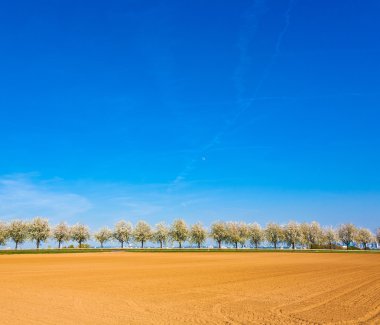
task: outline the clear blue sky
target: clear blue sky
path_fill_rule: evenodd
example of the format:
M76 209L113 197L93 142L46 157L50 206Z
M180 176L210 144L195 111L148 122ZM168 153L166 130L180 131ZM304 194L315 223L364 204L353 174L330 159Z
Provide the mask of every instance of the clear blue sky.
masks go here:
M152 223L181 216L189 222L202 220L206 225L215 219L257 221L263 224L271 220L285 222L292 218L301 221L317 220L322 223L335 225L347 220L372 229L380 225L380 39L380 2L375 0L299 1L45 1L1 1L0 10L0 218L46 216L55 222L62 220L87 222L95 228L123 218L135 221L142 218Z

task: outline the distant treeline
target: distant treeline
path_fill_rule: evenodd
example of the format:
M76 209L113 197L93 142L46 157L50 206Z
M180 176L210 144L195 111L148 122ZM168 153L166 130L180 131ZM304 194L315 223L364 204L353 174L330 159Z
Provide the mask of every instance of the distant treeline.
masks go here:
M236 248L251 246L258 248L263 246L276 248L280 245L285 245L290 248L317 248L336 249L344 246L348 249L352 247L368 249L371 244L380 243L380 227L375 234L365 228L359 228L350 223L340 225L338 228L328 227L321 227L319 223L314 221L310 223L299 223L291 221L286 224L269 223L263 228L257 223L248 224L243 222L226 222L218 221L213 223L208 229L199 223L188 226L183 219L177 219L170 225L159 223L152 227L146 221L139 221L134 226L129 222L122 220L116 223L112 229L105 227L92 234L87 226L83 224L67 225L64 221L53 227L46 218L36 217L30 221L14 220L8 223L0 222L0 245L6 245L8 241L14 242L16 250L20 244L29 240L35 242L36 248L40 248L40 244L50 238L56 241L59 249L65 243L72 241L78 243L78 247L86 247L86 242L92 238L99 242L101 247L108 242L117 241L123 249L124 244L137 243L142 249L147 242L158 244L162 248L169 243L177 243L180 249L186 241L191 246L202 247L208 238L212 239L219 249L224 245Z

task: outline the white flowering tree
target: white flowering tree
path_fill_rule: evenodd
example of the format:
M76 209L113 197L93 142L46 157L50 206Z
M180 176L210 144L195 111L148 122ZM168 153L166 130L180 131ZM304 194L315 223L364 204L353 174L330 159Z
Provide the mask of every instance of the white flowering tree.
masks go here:
M123 220L122 220L118 222L117 222L114 228L113 233L113 238L117 240L120 244L122 249L123 247L124 249L124 243L129 243L133 235L133 231L132 224Z
M292 247L293 250L297 244L301 242L302 236L300 225L296 222L292 221L289 221L283 228L284 239L286 243Z
M189 235L189 231L187 225L183 219L176 219L178 220L174 220L173 224L171 226L169 233L170 237L173 241L177 241L179 245L179 248L182 248L182 243L186 241L187 240Z
M203 227L201 223L197 223L193 225L192 225L190 229L190 241L196 244L198 248L200 248L207 238L207 232L205 228Z
M40 244L48 239L50 235L50 228L49 224L48 219L40 217L36 217L30 222L28 232L31 240L36 242L36 248L38 249L40 248Z
M240 243L242 247L246 241L249 235L249 230L246 224L242 222L227 222L226 225L227 233L227 237L226 241L229 243L234 245L235 249L239 248L238 247L239 242Z
M163 244L166 243L169 237L169 229L166 225L165 223L161 222L156 225L153 233L153 237L154 241L160 244L160 248L163 248Z
M368 244L369 244L374 241L374 237L370 230L366 228L359 228L356 233L355 238L354 238L356 242L362 244L365 250L367 249Z
M357 229L353 224L349 223L347 224L343 224L339 226L338 231L338 236L341 241L344 245L346 245L348 251L350 245L354 242L357 233Z
M327 227L323 228L323 241L328 245L331 250L332 248L332 247L336 242L338 239L337 233L335 229L334 228L330 226L331 227Z
M63 242L69 241L71 237L70 232L70 228L65 222L61 222L52 229L52 232L51 237L58 242L58 248L60 249Z
M20 244L24 243L28 237L28 224L26 221L20 220L14 220L10 222L8 230L9 230L9 237L15 244L15 248L17 251L19 244Z
M277 245L284 240L284 235L282 227L276 223L270 222L272 223L268 223L265 229L265 234L266 240L272 244L273 244L274 248L277 249Z
M144 221L138 221L133 232L133 237L136 242L140 242L141 244L141 248L144 248L144 243L148 241L152 238L152 231L150 225Z
M377 227L376 234L376 240L379 245L380 245L380 226L378 229Z
M219 250L221 247L222 242L227 240L227 228L225 223L221 221L215 221L211 226L210 233L210 237L216 241L218 245Z
M112 232L108 227L104 227L94 234L94 238L100 243L102 249L104 244L104 243L108 241L112 238Z
M257 249L261 242L264 241L265 237L264 231L258 223L253 223L248 226L248 238L251 244L255 246L256 250Z
M302 235L302 243L306 245L308 248L312 248L314 244L315 245L320 245L323 239L323 232L321 227L319 223L314 221L309 224L307 223L302 223L300 226L301 231Z
M9 228L7 224L3 222L0 222L0 245L5 245L7 241L9 238Z
M81 248L83 244L91 238L90 232L88 227L85 225L77 223L78 224L73 225L70 230L71 238L74 241L78 242L78 247Z

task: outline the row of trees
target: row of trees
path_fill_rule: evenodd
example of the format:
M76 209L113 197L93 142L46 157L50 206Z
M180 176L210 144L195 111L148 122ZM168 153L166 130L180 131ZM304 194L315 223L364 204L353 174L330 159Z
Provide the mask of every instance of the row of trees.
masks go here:
M341 243L348 247L354 244L361 245L365 250L370 243L380 242L380 228L377 229L376 234L365 228L358 228L352 224L342 224L336 230L332 227L321 227L317 222L305 223L299 223L291 221L284 225L280 225L276 223L268 223L264 229L257 223L247 224L243 222L214 222L208 231L201 223L195 223L189 227L183 219L177 219L169 227L164 223L159 223L153 228L144 221L138 221L134 227L130 222L120 221L112 229L105 227L92 234L86 225L80 224L69 226L63 222L53 227L49 226L48 219L37 217L29 222L21 220L14 220L8 223L0 222L0 245L5 245L8 240L13 240L16 250L20 244L28 240L34 241L38 250L41 243L46 241L50 238L58 242L58 249L64 242L73 241L77 242L80 247L92 237L103 247L104 243L114 240L118 241L123 249L125 243L138 242L143 249L145 243L149 241L157 243L162 247L169 242L177 242L179 247L182 248L182 244L187 241L200 248L209 237L216 242L220 249L223 244L232 245L237 249L239 245L243 248L248 242L256 248L265 242L269 243L276 249L280 243L286 244L293 249L297 246L310 248L318 246L324 246L332 248Z

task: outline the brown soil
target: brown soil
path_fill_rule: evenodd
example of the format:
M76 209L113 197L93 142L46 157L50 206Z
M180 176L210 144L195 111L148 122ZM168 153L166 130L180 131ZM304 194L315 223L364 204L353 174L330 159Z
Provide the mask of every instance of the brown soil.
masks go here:
M240 253L110 253L35 255L14 255L0 256L0 324L219 324L380 324L380 254Z

